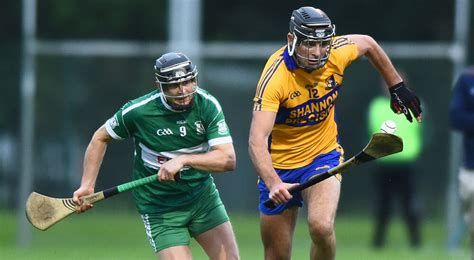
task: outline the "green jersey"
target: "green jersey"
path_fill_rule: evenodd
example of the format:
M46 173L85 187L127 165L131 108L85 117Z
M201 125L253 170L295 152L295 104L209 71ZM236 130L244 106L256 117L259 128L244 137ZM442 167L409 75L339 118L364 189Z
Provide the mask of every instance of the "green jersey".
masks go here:
M165 98L160 92L156 90L127 103L111 118L105 124L106 131L115 139L120 140L127 138L133 138L135 146L133 175L134 179L146 177L157 173L163 163L179 155L206 153L210 147L221 144L232 143L232 139L224 117L222 109L218 101L206 91L199 88L194 95L192 107L184 111L175 111L165 102ZM155 213L167 211L191 204L201 194L215 188L212 178L208 172L187 167L181 170L181 182L157 182L137 188L133 192L135 202L140 213Z

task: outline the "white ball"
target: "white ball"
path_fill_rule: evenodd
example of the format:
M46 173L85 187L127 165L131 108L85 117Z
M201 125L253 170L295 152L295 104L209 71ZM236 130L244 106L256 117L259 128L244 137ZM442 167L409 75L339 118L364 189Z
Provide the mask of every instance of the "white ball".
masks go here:
M396 125L394 121L389 120L382 122L381 129L380 127L381 132L391 134L395 134L397 126Z

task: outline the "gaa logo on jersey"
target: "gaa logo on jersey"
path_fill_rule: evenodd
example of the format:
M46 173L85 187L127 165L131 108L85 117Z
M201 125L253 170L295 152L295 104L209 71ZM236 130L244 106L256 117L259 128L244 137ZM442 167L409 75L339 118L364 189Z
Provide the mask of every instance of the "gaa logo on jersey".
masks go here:
M158 129L156 133L157 133L158 136L162 136L173 135L173 134L172 130L168 128L163 128L165 129Z
M228 129L224 119L223 119L217 123L218 127L218 133L222 135L227 133L228 131Z
M110 118L109 123L111 128L113 129L119 125L118 121L115 115L114 117Z
M292 92L289 97L290 97L291 100L297 97L301 96L301 92L297 90L297 91Z
M201 121L197 121L193 124L195 124L197 133L197 134L201 135L206 133L204 132L206 132L204 127Z

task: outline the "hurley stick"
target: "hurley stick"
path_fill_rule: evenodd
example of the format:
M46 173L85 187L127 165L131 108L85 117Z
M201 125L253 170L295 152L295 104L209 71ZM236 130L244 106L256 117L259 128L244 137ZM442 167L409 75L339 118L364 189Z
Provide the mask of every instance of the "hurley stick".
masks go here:
M293 187L289 189L290 194L294 194L320 182L338 173L341 173L351 167L357 165L364 163L383 157L403 151L403 142L401 138L393 134L385 133L375 133L365 148L355 156L352 157L346 161L331 169L323 173L314 176L310 178L305 182ZM275 208L276 204L272 200L268 199L264 204L267 208Z
M56 198L50 197L34 192L32 192L28 198L25 209L27 218L33 226L40 230L45 230L75 212L78 206L75 203L72 198ZM158 180L157 174L119 185L105 190L81 197L80 199L85 203L91 204L108 198L115 195Z

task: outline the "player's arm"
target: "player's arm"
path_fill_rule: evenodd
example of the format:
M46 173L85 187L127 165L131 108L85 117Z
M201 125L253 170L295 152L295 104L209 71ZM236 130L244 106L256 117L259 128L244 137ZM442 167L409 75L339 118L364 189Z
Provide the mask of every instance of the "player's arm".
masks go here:
M212 146L209 152L200 154L192 154L180 155L168 161L161 166L157 176L160 181L175 181L175 176L183 167L187 166L196 169L215 173L220 172L233 171L236 166L236 157L233 145L232 143L225 143Z
M366 56L371 63L380 73L389 87L389 91L391 95L391 107L394 112L399 113L403 113L411 123L414 116L420 123L422 119L422 112L419 98L408 88L405 85L401 77L395 68L387 55L378 43L371 37L367 35L347 35L346 37L356 44L359 57L363 55Z
M79 199L79 197L94 193L95 184L99 171L101 165L105 154L107 144L112 138L106 130L104 126L101 126L94 134L86 150L84 158L83 167L83 173L80 188L75 191L73 195L73 200L79 205L81 205L79 212L83 212L93 206L91 205L82 205L82 203Z
M200 170L212 172L222 172L231 171L235 169L236 165L236 157L234 147L232 143L226 143L212 146L209 152L202 154L197 154L183 155L182 158L184 166L188 166Z
M403 81L401 77L398 73L387 55L377 42L371 37L367 35L347 35L346 37L356 44L358 51L358 56L366 56L369 60L380 73L384 79L388 86L393 86Z
M276 113L267 111L254 111L253 113L249 137L249 155L258 174L267 186L270 192L269 196L275 203L284 203L293 197L288 191L288 188L294 185L291 184L283 183L278 175L273 168L270 154L268 150L268 139L271 133L276 117Z

